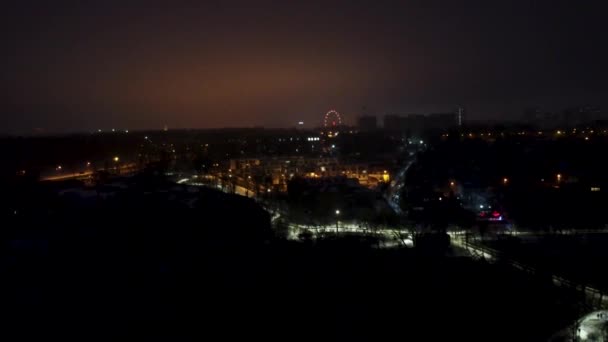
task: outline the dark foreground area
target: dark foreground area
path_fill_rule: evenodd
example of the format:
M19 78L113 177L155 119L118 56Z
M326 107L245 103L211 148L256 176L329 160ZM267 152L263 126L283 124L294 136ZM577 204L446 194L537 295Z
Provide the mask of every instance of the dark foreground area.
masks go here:
M210 190L176 186L159 181L133 179L92 189L85 189L76 184L23 189L16 199L30 196L28 201L14 201L20 208L3 218L8 224L2 229L0 276L3 280L2 309L5 318L2 336L25 339L60 336L82 340L91 340L124 337L139 340L266 339L413 340L437 340L543 341L577 317L575 301L569 294L553 288L550 281L519 273L509 267L461 258L449 258L413 249L377 250L365 241L347 237L312 243L287 242L274 237L270 228L270 216L251 200Z

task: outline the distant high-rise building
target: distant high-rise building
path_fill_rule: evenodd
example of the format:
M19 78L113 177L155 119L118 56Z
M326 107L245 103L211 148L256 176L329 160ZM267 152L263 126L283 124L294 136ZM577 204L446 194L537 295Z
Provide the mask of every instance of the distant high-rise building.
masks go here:
M457 109L457 123L458 127L462 127L465 119L465 110L463 106L459 106Z
M401 126L403 117L396 115L392 114L388 114L384 116L383 121L383 126L385 130L401 130Z
M425 121L424 126L425 130L441 130L450 129L455 127L459 125L459 120L458 113L453 113L450 112L446 113L436 113L430 114L425 117Z
M578 111L579 121L582 123L589 123L601 119L601 112L599 108L595 106L587 105L583 106L579 106Z
M393 115L386 115L384 118L384 130L400 131L405 132L410 135L416 136L435 131L447 130L458 126L459 122L458 112L452 112L450 113L435 113L426 115L416 114L410 114L405 116Z
M534 125L539 124L542 119L543 115L542 111L540 107L531 107L524 109L524 115L523 122Z
M394 114L384 115L384 128L385 130L405 132L412 135L418 135L422 134L424 129L426 118L424 115L416 114L411 114L404 116L396 115Z
M372 131L377 129L377 120L376 116L375 116L363 115L365 116L360 116L358 119L358 127L360 131Z

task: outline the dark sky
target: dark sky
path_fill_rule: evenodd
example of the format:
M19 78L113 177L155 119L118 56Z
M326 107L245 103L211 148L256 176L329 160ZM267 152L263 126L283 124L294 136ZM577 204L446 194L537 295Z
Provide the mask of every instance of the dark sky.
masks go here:
M2 51L0 58L0 85L2 93L0 131L26 133L35 131L58 132L116 128L138 129L168 127L291 126L300 119L316 125L325 111L334 107L353 123L363 106L380 115L389 112L409 113L448 110L462 103L474 119L512 118L521 114L523 107L537 105L549 110L582 104L594 104L608 110L608 69L607 6L600 1L432 1L242 1L118 1L108 0L40 1L16 0L3 3L0 16Z

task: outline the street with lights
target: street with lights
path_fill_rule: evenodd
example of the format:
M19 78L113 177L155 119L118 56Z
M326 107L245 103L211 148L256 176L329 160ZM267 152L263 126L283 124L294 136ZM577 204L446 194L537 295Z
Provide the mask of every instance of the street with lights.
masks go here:
M87 179L92 177L96 173L102 171L107 171L104 169L86 169L82 171L78 172L62 172L62 168L60 166L56 168L56 174L46 176L41 178L41 181L63 181L75 179ZM112 168L109 170L121 174L130 174L138 171L139 169L136 163L126 163Z

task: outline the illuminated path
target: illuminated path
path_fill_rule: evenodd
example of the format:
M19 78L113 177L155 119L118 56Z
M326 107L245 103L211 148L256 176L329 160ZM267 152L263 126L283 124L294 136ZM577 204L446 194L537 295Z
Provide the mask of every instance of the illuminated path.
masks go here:
M575 335L579 341L606 341L608 338L608 331L606 328L608 325L608 311L603 310L601 311L596 311L586 315L577 322L576 330Z
M84 171L86 172L78 173L71 173L53 176L50 176L41 178L42 181L60 181L72 179L83 178L87 178L92 176L94 172L95 171Z
M337 226L333 224L321 226L307 226L294 223L289 223L288 239L293 240L300 240L300 235L308 232L314 238L328 234L336 234L353 233L374 236L382 238L379 244L379 246L383 248L406 247L413 247L413 242L409 235L403 237L403 233L395 229L387 228L371 229L363 228L357 224L341 223Z
M39 180L44 181L61 181L73 179L89 178L96 172L105 171L103 168L98 170L89 170L81 172L67 173L58 175L43 177ZM137 170L137 166L134 162L130 164L125 164L120 166L119 169L122 172L133 172Z

